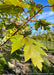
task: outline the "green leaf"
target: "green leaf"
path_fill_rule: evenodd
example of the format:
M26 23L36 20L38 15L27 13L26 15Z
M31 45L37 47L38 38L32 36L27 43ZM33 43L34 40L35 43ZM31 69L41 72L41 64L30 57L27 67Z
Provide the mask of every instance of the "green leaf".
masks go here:
M25 45L23 50L24 52L24 54L25 62L29 60L30 59L31 59L35 67L36 65L40 70L41 71L42 71L42 67L43 57L42 59L41 55L48 55L40 48L42 47L46 49L47 51L47 49L44 45L40 43L41 42L37 40L37 41L32 39L28 37L23 38L23 35L18 35L20 34L13 36L11 39L12 43L13 41L11 53L15 52L16 50L22 47L24 46L22 45Z
M12 49L11 52L12 53L19 49L24 45L23 36L24 35L18 35L20 34L14 36L10 39L12 43L11 47L12 45Z
M34 44L38 47L42 47L47 50L46 46L45 46L38 40L34 40L30 38L28 38L30 41L31 42Z
M24 57L25 57L25 61L28 61L30 59L31 59L34 65L34 66L37 66L40 69L40 71L42 71L42 62L43 62L43 60L42 58L41 55L48 55L40 47L42 47L41 43L39 42L40 44L38 44L38 41L36 41L27 37L25 38L25 46L23 51L24 51ZM36 43L34 44L34 43ZM36 44L36 45L35 45ZM43 46L44 47L44 46Z
M54 25L54 24L46 21L46 19L39 19L39 23L41 26L42 27L43 26L46 31L46 26L50 25ZM38 24L37 23L37 25L38 25Z
M40 23L38 22L37 21L34 25L34 26L37 31L40 26Z
M49 4L54 5L54 0L48 0Z
M54 5L54 0L48 0L48 1L50 5ZM54 12L54 6L50 8L52 9L51 10Z
M17 14L23 12L23 11L20 7L9 5L4 4L0 4L0 13L4 13L13 14Z
M36 22L34 25L34 26L37 31L41 24L41 28L43 26L46 31L46 26L50 25L54 25L54 24L46 21L46 19L39 19L39 22Z
M51 9L54 13L54 7L51 7Z
M43 6L43 4L42 6L39 2L36 6L37 11L39 11ZM43 9L38 13L42 14L43 10Z
M22 7L20 8L25 8L29 9L30 7L30 5L28 4L26 4L22 2L19 1L21 0L4 0L4 3L8 5L12 5Z

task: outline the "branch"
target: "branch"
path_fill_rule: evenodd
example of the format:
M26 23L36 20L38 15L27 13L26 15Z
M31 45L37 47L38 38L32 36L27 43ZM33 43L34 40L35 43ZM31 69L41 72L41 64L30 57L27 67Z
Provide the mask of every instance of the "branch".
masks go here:
M27 16L29 21L38 22L37 20L31 20L30 18L24 10L25 9L21 8L24 12L26 16ZM40 9L39 6L38 8ZM19 7L19 6L18 5L18 7Z
M34 18L36 14L37 15L43 8L48 7L53 7L54 5L49 6L51 5L47 5L41 8L37 7L39 6L34 6L40 9L39 10L39 11L30 18L24 10L24 12L26 16L27 16L29 21L38 22L37 20L32 20L33 16ZM22 7L22 9L23 9L23 8Z
M6 30L5 32L11 35L11 33L10 33Z
M28 21L25 22L19 29L14 32L14 35L13 33L11 37L15 35L24 25L28 23L29 20L30 21L33 17L35 17L35 15L37 15L43 8L48 7L53 7L54 5L50 5L52 6L48 5L46 6L45 6L40 9L39 10L38 12L33 15L30 19L30 20L28 18ZM1 45L2 47L6 42L7 44L7 41L11 40L9 39L11 38L7 39L8 40Z
M29 18L27 19L31 19L30 18L24 10L25 15Z
M35 20L30 19L30 18L24 10L25 15L27 16L29 21L36 22L37 22L39 21Z
M27 21L17 30L11 35L11 37L15 35L24 25L28 23L29 20ZM10 40L10 39L11 38L7 39L8 40L1 45L2 46Z
M36 8L41 9L37 6L34 7L38 7Z
M38 12L33 15L30 19L31 19L37 15L43 8L48 7L54 7L54 5L47 5L45 6L40 9L39 10Z
M20 28L19 25L17 25L14 21L13 23L19 28Z

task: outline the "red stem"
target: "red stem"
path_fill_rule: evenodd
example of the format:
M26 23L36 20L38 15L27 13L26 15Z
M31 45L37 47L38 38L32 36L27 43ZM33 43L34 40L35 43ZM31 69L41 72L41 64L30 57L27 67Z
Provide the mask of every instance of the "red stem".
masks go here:
M31 19L30 18L24 10L25 15L29 18L27 19Z
M7 33L11 35L12 34L7 31L4 31Z
M32 19L32 18L36 16L34 15L37 15L43 8L48 7L53 7L54 5L49 6L51 5L47 5L45 6L40 9L39 10L38 12L33 15L30 19Z
M17 25L14 21L13 23L19 28L20 28L19 25Z

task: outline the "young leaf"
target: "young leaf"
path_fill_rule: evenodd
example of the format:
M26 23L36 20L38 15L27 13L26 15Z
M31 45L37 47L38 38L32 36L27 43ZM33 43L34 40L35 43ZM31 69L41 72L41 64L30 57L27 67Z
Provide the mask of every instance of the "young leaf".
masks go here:
M23 12L23 10L19 7L10 5L4 4L1 3L0 6L0 13L4 13L13 14L17 14Z
M34 64L34 66L37 66L40 69L40 71L42 71L42 62L43 62L43 60L42 58L41 55L48 55L40 47L42 47L42 45L40 45L41 43L38 45L36 41L27 37L24 40L25 40L25 46L23 50L24 52L25 61L28 61L30 59L32 60L32 62ZM32 43L35 43L35 44ZM36 45L35 44L36 44Z
M54 7L51 7L51 9L54 13Z
M43 60L41 56L42 55L48 55L40 48L42 47L46 49L48 49L39 42L41 41L37 41L27 37L23 38L23 35L18 35L20 34L13 36L11 39L12 43L13 41L11 53L15 52L16 50L22 47L23 47L24 43L25 45L24 50L23 48L24 54L25 62L29 60L30 59L31 59L35 67L36 65L40 70L41 72L42 70L42 64Z
M29 9L30 7L30 5L28 4L26 4L22 2L19 1L21 0L4 0L4 3L8 5L12 5L22 7L20 8L25 8Z
M40 47L42 47L47 50L47 49L39 40L35 40L28 38L30 41L31 42L37 46Z
M50 5L54 5L54 0L48 0L48 1ZM54 12L54 6L50 8L52 9L51 10Z
M22 42L23 38L23 35L18 35L20 34L14 36L10 39L12 43L11 47L12 45L12 48L11 53L12 53L21 48L24 44L23 40Z
M49 4L54 5L54 0L48 0Z

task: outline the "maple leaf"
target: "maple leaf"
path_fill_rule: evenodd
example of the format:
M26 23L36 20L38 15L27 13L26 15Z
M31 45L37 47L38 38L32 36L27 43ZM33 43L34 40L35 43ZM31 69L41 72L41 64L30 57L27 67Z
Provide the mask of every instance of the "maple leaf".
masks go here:
M24 52L25 62L29 60L30 59L31 59L33 64L35 65L33 66L37 66L40 70L41 72L42 70L42 64L43 60L41 56L41 54L44 55L48 55L39 47L44 47L40 45L42 44L39 42L40 43L38 47L36 41L30 38L26 37L25 40L25 46L23 50ZM33 43L34 41L36 44L35 46Z
M28 4L26 4L22 2L19 1L21 0L4 0L4 3L8 5L12 5L22 7L20 8L25 8L29 9L30 7L30 5Z
M24 37L23 39L23 35L18 35L20 34L13 36L11 39L11 40L13 43L12 44L12 48L11 53L12 53L21 48L21 46L22 48L24 44L25 45L23 50L24 52L24 54L25 62L29 60L30 59L31 59L33 64L35 65L33 66L37 66L40 70L41 72L42 70L42 62L44 61L41 55L48 55L40 48L42 47L46 49L47 51L47 48L42 44L41 43L41 42L37 40L37 41L32 39L28 37Z
M54 5L54 0L48 0L49 4Z
M24 44L23 40L22 42L23 38L23 35L19 35L19 34L14 36L10 39L12 43L11 47L12 46L11 54L12 53L14 52L23 46Z
M50 5L54 5L54 0L48 0L48 1ZM51 10L54 12L54 6L50 8L52 9Z

